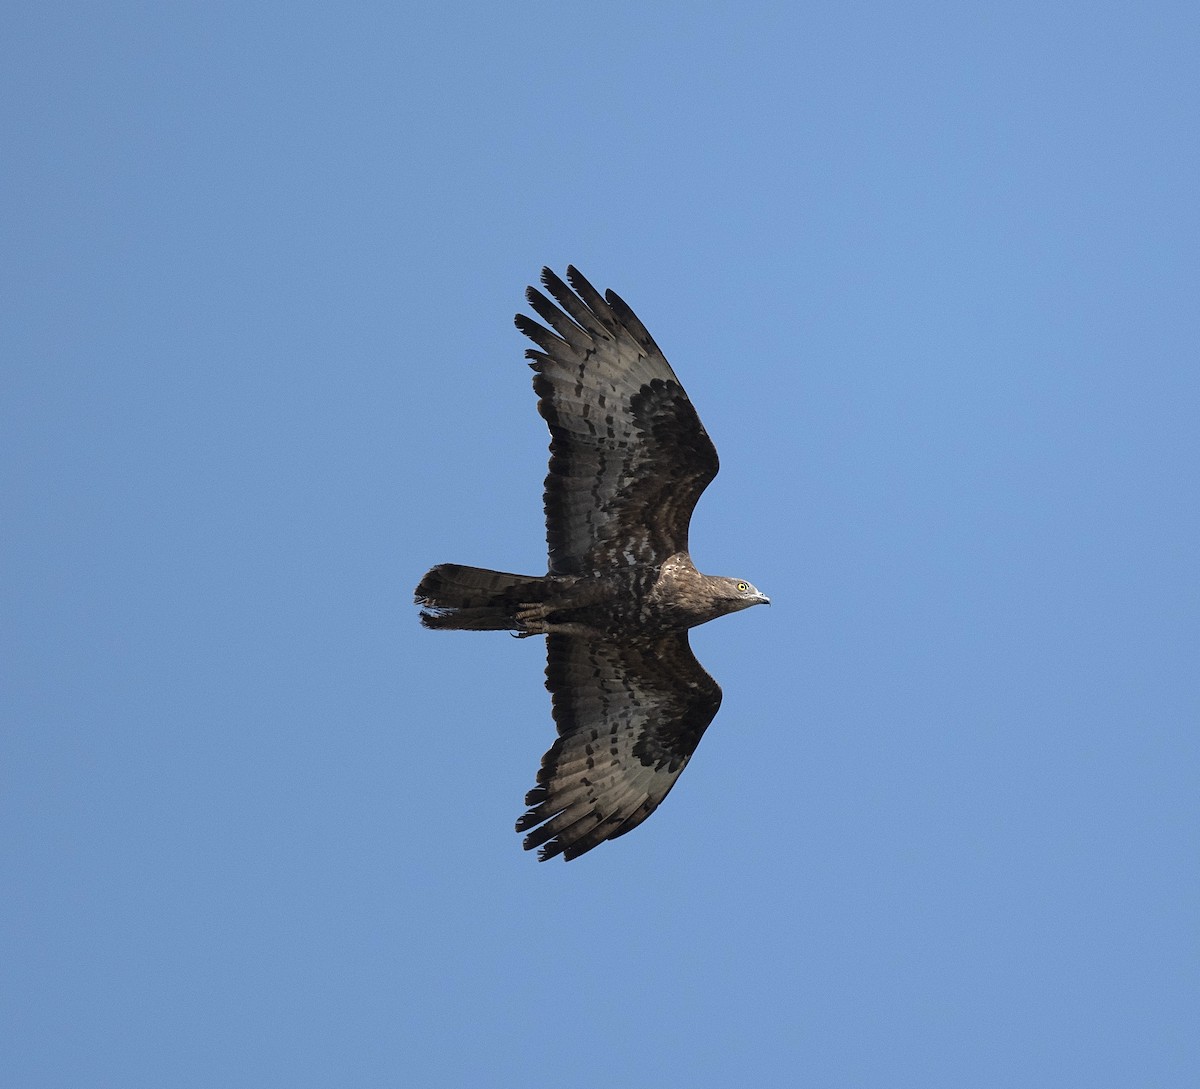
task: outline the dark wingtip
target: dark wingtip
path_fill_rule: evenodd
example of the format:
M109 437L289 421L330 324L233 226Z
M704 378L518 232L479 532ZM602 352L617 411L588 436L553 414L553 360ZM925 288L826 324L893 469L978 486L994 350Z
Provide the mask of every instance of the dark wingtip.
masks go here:
M544 333L547 331L526 314L518 312L514 316L514 324L522 334L535 339L534 330ZM530 286L525 289L525 299L530 305L534 305L535 300L542 297L540 293L536 288Z
M548 267L543 269L541 281L546 290L557 300L562 304L564 295L570 295L570 290L568 286L557 273Z
M632 315L632 311L619 294L609 287L605 290L604 295L606 302L623 316L628 315Z
M514 323L517 329L524 335L536 340L537 336L546 334L546 330L529 316L523 313L517 313L514 317Z

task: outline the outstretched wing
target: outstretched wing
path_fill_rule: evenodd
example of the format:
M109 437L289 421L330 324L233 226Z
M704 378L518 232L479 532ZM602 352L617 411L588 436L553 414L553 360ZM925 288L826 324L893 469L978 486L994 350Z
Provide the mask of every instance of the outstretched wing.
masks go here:
M543 758L537 785L525 798L530 808L516 824L527 850L539 846L541 861L562 854L567 861L636 827L656 809L676 782L720 706L721 690L692 654L685 632L625 643L589 640L558 634L548 636L547 687L550 691L559 737Z
M536 373L534 388L551 433L549 470L544 488L550 573L589 574L631 564L656 563L688 548L688 526L696 501L718 470L717 453L676 375L639 319L612 290L602 297L574 267L568 267L569 286L547 267L541 281L558 305L532 286L526 293L529 303L550 329L521 314L515 319L519 329L539 346L525 353Z

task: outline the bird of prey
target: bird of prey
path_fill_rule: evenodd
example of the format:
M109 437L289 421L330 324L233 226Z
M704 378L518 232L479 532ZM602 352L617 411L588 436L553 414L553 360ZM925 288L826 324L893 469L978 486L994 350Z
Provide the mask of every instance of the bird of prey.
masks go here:
M602 295L572 266L566 282L546 267L541 282L554 301L532 286L525 292L529 304L549 328L519 313L516 327L537 346L525 353L535 374L533 385L552 438L544 496L549 558L546 576L517 575L455 564L439 564L426 573L414 592L424 625L433 629L510 630L519 637L547 636L546 683L559 736L545 755L517 829L542 860L560 855L567 861L634 829L658 807L679 777L721 704L721 689L691 653L687 629L770 600L746 580L700 574L687 551L689 523L697 500L718 472L718 456L679 380L645 327L625 302L611 290Z

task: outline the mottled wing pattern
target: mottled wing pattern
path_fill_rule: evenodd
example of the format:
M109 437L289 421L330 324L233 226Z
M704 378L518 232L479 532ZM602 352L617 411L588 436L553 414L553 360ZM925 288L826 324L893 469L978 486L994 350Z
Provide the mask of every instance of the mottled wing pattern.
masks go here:
M688 547L688 524L699 496L718 471L717 453L678 379L640 320L613 291L602 296L574 267L567 268L571 288L549 269L543 269L542 283L559 306L533 287L526 292L530 306L550 325L548 329L524 315L517 315L516 326L539 346L526 352L534 371L540 411L551 431L551 459L544 489L550 573L591 574L630 564L656 563Z
M694 657L685 632L626 642L595 641L557 634L548 637L547 687L551 692L559 737L543 758L537 785L525 798L529 809L516 824L527 850L539 846L542 860L560 854L569 860L636 827L654 811L674 785L720 706L722 691Z

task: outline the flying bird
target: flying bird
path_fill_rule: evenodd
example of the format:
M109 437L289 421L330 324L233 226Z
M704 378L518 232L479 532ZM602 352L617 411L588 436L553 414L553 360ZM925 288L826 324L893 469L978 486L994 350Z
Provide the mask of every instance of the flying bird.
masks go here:
M525 298L549 328L519 313L517 328L537 346L524 353L535 373L533 386L552 438L544 498L549 559L546 576L519 575L454 564L439 564L426 573L414 592L424 626L435 629L508 630L520 637L547 636L546 681L559 736L543 757L536 785L526 796L527 811L516 823L526 849L540 848L539 857L572 859L642 824L671 790L719 708L722 690L696 659L688 643L688 628L770 600L748 581L698 573L688 552L688 527L697 499L719 471L717 453L681 383L647 330L626 303L610 289L602 296L574 267L567 267L567 283L547 267L540 278L548 295L530 286Z

